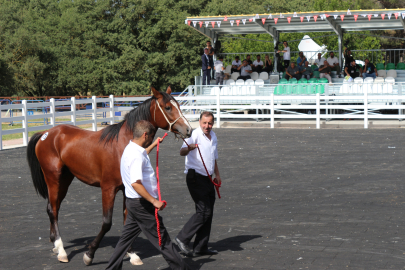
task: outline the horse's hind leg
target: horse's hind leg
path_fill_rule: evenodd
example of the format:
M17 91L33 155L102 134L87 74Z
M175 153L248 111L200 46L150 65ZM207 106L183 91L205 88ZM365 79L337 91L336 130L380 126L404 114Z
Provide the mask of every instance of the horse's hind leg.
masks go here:
M69 187L74 177L69 171L62 173L62 168L60 172L51 172L44 173L45 178L48 188L49 199L48 200L47 211L50 221L50 239L54 244L53 252L58 254L58 260L62 262L68 262L68 258L65 250L64 249L62 239L60 235L58 224L58 215L61 203L65 197Z
M95 253L98 248L101 241L105 234L111 229L112 223L112 219L113 211L115 196L118 191L118 187L102 187L102 196L103 218L103 222L101 230L97 236L89 246L89 251L84 254L83 260L86 265L90 265L92 263Z

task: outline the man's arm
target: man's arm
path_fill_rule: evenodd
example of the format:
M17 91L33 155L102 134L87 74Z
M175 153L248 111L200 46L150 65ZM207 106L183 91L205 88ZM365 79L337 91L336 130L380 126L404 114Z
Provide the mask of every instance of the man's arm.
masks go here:
M286 70L286 74L291 77L293 76Z
M220 176L218 167L217 160L215 160L215 166L214 171L216 178L216 183L220 185L222 181Z
M351 75L348 73L348 67L345 67L344 71L348 77L349 76Z
M164 209L163 205L164 206L163 202L160 201L151 196L148 192L143 185L141 180L137 180L137 181L131 184L131 185L138 194L143 198L153 204L153 206L159 210L163 210Z
M183 156L187 156L189 153L191 151L195 149L196 149L196 145L194 144L189 144L189 147L184 147L180 149L180 155Z

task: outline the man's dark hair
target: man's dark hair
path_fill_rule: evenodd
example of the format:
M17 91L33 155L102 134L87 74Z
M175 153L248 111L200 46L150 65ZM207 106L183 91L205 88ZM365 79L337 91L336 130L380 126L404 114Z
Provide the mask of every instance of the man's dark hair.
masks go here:
M214 116L212 112L207 111L203 111L200 115L200 121L204 115L205 117L210 116L211 116L213 121L214 121Z
M156 130L154 126L149 122L145 120L141 120L136 123L134 128L133 137L136 139L140 138L145 132L150 136L154 136L156 132Z
M283 43L287 43L287 47L288 46L288 42L287 41L283 41Z
M260 55L255 56L258 57L260 57Z
M209 43L207 42L211 43L211 41L207 41L206 43Z
M245 57L249 57L251 55L249 54Z
M235 56L235 59L239 59L239 56Z

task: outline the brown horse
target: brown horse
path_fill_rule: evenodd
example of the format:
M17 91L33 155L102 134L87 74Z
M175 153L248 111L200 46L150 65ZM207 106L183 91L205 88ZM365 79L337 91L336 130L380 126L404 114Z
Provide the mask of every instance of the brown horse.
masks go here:
M150 121L156 128L160 128L174 132L176 136L189 137L192 131L191 127L180 111L178 103L170 96L171 90L169 86L166 93L157 91L152 87L153 96L128 113L122 122L109 126L103 130L96 132L84 130L70 125L60 125L45 132L36 133L31 139L27 148L27 157L35 189L44 199L48 199L47 210L50 221L50 239L54 244L54 252L58 254L58 260L62 262L69 262L60 234L58 224L58 213L62 202L74 177L89 185L101 188L102 194L103 220L101 230L89 247L89 251L85 253L83 259L86 265L90 265L101 240L111 227L114 202L117 191L122 190L124 194L124 223L126 217L125 194L120 172L120 161L123 151L133 136L133 130L137 121L142 120ZM129 251L132 264L143 264L134 252Z

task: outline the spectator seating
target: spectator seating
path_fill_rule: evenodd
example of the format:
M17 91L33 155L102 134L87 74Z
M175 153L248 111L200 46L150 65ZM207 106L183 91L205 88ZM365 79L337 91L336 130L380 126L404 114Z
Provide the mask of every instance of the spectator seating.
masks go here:
M226 81L226 85L231 85L231 83L235 83L236 82L232 79L230 79Z
M259 78L263 80L267 80L269 77L268 73L266 72L262 72L259 74Z
M381 70L385 70L385 65L382 63L378 63L376 66L376 68L378 71Z
M235 72L231 74L231 79L236 80L237 80L237 79L240 75L240 73L239 72Z
M225 73L231 74L232 65L228 65L225 70Z
M320 78L320 72L318 71L314 71L313 74L313 78Z
M315 71L313 70L319 67L316 65L311 65L312 70Z
M398 63L396 67L397 70L405 70L405 63Z
M386 70L395 70L395 64L393 63L388 63L387 66Z
M252 72L250 75L251 79L253 80L257 80L259 78L259 74L256 72Z
M387 76L386 71L387 70L382 69L384 70L379 70L377 69L378 78L379 77L385 78Z
M386 75L387 77L391 77L396 78L397 76L397 71L395 70L388 70Z

